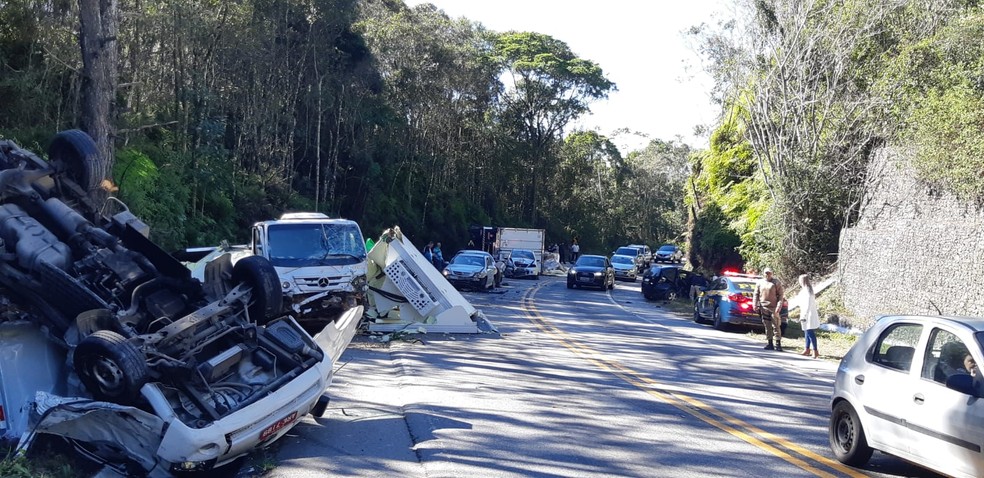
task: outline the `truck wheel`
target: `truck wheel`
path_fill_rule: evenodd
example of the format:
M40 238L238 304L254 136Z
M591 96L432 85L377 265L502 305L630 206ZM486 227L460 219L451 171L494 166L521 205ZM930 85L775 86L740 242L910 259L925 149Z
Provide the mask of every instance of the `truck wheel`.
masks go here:
M246 284L252 290L247 311L251 320L260 325L265 325L269 320L282 312L283 298L279 282L279 277L273 265L266 258L259 256L250 256L240 260L234 265L232 273L232 281L233 285Z
M86 132L76 129L59 132L53 139L48 149L48 157L50 162L56 165L57 170L64 172L84 190L90 191L98 187L104 178L100 175L100 159L98 149L93 139Z
M98 330L82 340L75 350L73 362L74 368L88 391L98 400L109 401L125 405L136 402L139 397L140 388L147 382L149 374L144 355L131 343L118 333L106 330Z

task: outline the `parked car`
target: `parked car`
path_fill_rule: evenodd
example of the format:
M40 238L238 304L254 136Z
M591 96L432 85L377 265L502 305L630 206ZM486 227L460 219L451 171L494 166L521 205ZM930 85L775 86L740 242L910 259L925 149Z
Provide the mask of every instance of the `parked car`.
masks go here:
M674 300L678 297L684 297L688 295L690 282L691 272L683 270L679 265L664 265L654 264L643 274L641 286L641 291L644 297L648 300L656 300L661 299Z
M838 368L830 404L829 441L835 457L846 465L861 466L867 462L875 449L901 458L945 475L970 478L984 476L984 455L980 452L984 437L984 389L979 365L984 358L984 319L931 316L888 316L881 318L861 336L842 360Z
M569 269L567 277L567 288L588 287L596 287L603 290L608 289L613 289L615 280L614 269L607 257L598 255L585 255L579 257L574 265Z
M637 273L640 273L644 271L646 267L646 262L644 254L640 248L629 246L622 246L613 251L612 255L623 255L632 257Z
M649 246L640 244L631 244L627 247L634 247L640 250L640 254L643 256L644 268L648 268L652 263L653 258L653 254Z
M658 248L654 254L654 260L658 262L670 262L681 263L683 259L683 251L675 245L671 244L664 244Z
M762 276L727 272L710 283L708 287L701 290L694 304L694 322L701 323L709 319L717 329L722 330L729 325L743 325L764 329L760 315L754 310L753 299L755 284ZM781 310L782 323L786 323L788 319L788 303L784 298Z
M506 262L505 275L508 277L531 277L535 279L539 279L539 275L540 265L533 251L525 249L512 249Z
M496 284L496 276L499 271L492 256L486 252L478 250L464 250L456 254L444 269L443 273L445 277L455 288L470 288L474 290L486 290L494 288Z
M321 395L330 382L335 362L351 338L363 309L358 306L338 334L311 336L289 316L281 316L282 297L276 271L267 259L257 256L239 261L228 276L214 277L203 287L180 262L149 240L149 228L115 198L99 209L95 193L103 182L101 159L93 139L78 129L56 134L45 161L9 141L0 141L0 248L0 327L17 333L3 333L0 407L5 419L1 437L19 439L27 447L37 432L61 436L91 457L113 463L130 463L127 474L141 476L151 472L206 471L231 461L286 434L307 413L322 414L328 401ZM40 353L65 359L44 362L28 359ZM37 421L26 428L28 412L36 414ZM19 355L26 344L34 355Z
M615 278L617 280L626 280L634 282L638 274L635 259L636 257L616 254L611 257L610 261L614 270Z

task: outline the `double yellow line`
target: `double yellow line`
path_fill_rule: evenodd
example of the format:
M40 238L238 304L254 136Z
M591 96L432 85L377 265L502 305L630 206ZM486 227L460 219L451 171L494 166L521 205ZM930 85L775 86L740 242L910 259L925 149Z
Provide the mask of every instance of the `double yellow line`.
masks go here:
M566 348L601 369L656 398L679 409L684 412L782 459L787 462L819 477L832 478L839 476L819 468L815 465L824 466L851 477L863 477L867 476L834 460L817 454L784 438L761 429L740 419L729 415L683 393L669 390L663 385L613 360L609 359L576 341L563 331L549 323L538 311L534 303L534 298L539 289L547 284L541 284L528 290L522 297L522 306L529 320L540 329L553 337Z

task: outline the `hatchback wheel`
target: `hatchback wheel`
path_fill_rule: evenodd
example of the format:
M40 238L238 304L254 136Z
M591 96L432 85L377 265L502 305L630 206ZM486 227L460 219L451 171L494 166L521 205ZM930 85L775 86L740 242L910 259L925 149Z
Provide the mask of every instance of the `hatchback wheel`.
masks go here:
M703 319L701 317L699 313L699 305L695 300L694 304L693 317L694 322L699 324L703 324Z
M857 413L847 401L841 401L833 408L829 426L829 439L831 448L835 456L840 462L852 466L861 466L868 462L872 454L873 450L867 443L866 437Z

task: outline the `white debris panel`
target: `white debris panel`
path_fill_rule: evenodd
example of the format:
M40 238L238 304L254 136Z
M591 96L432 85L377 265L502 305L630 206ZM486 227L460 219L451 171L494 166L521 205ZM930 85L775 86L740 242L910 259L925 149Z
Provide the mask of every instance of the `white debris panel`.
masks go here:
M369 330L376 332L405 331L411 333L419 332L456 333L487 333L496 332L495 328L484 316L481 311L476 310L419 251L401 231L398 226L384 232L380 239L368 253L368 275L369 289L366 307L366 318L370 321Z

